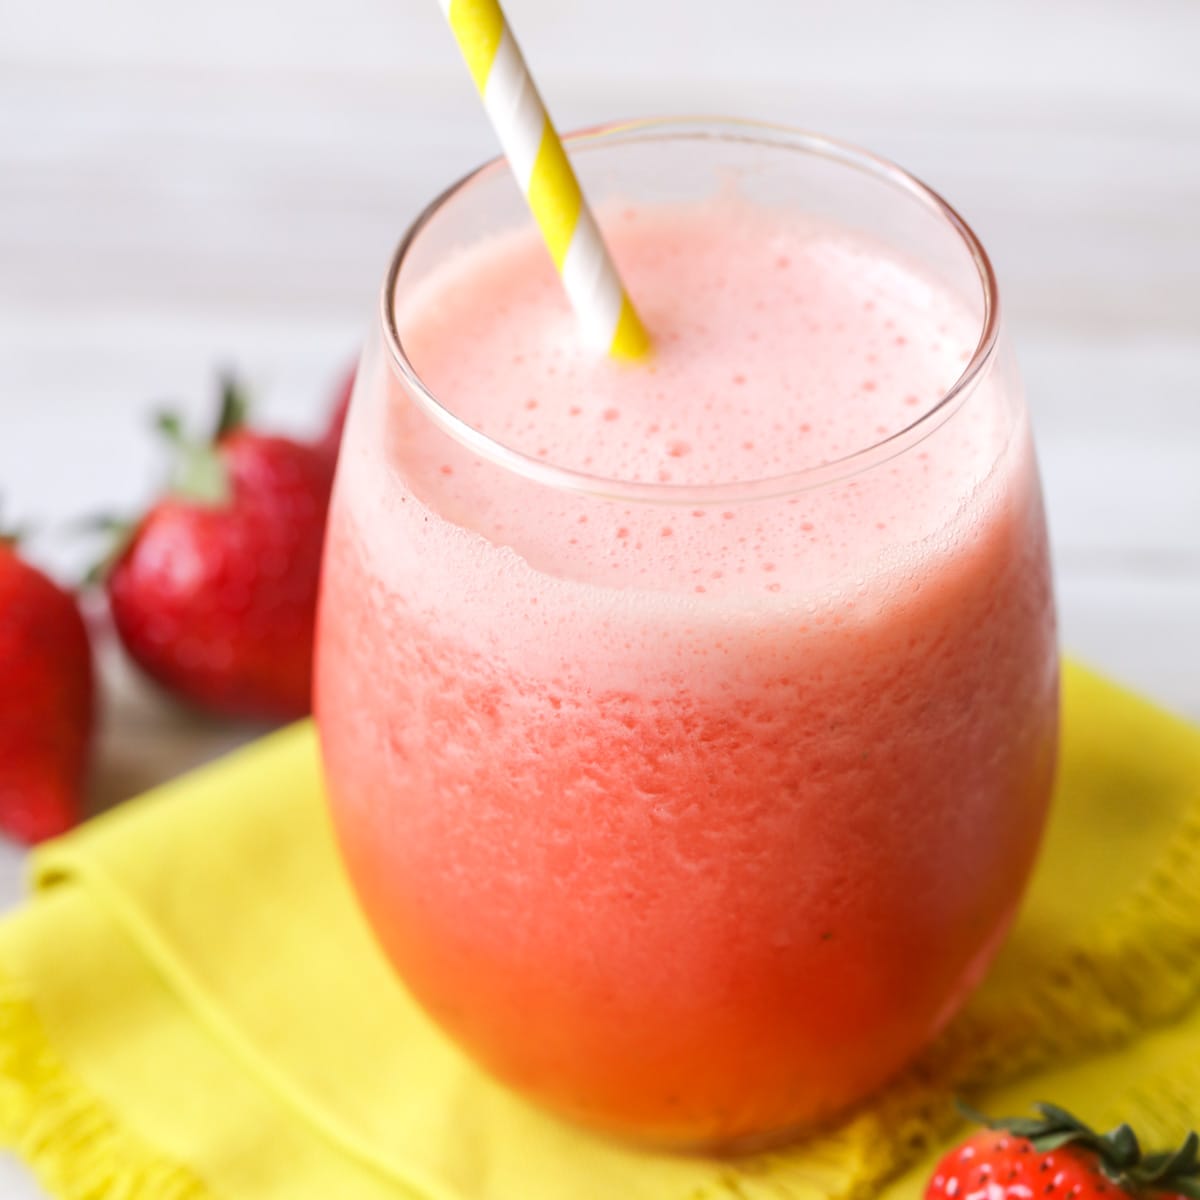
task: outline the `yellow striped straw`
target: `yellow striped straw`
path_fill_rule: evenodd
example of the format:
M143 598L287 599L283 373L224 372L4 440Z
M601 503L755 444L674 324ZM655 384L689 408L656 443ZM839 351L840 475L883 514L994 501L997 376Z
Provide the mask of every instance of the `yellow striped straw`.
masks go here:
M527 200L588 341L617 358L638 360L650 351L650 339L623 286L594 217L497 0L439 0L513 172Z

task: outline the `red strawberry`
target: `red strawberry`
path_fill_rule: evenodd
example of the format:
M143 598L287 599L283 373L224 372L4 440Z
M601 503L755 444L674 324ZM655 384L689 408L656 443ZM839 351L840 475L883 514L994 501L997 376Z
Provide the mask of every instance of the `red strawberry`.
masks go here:
M0 828L29 844L65 831L81 817L82 792L94 717L93 670L87 631L74 597L16 555L14 538L0 538Z
M320 446L254 432L244 427L245 401L236 385L224 384L221 415L210 443L188 443L174 418L160 418L160 428L175 442L181 461L172 492L153 506L138 524L108 573L107 587L115 625L129 654L153 678L191 703L222 714L278 719L296 718L310 710L313 636L322 543L334 461Z
M321 437L320 444L332 455L336 457L340 445L358 368L352 368L343 381L338 391L330 422L325 432Z
M1180 1197L1200 1198L1199 1137L1191 1132L1178 1150L1144 1155L1134 1133L1127 1124L1101 1136L1063 1109L1039 1103L1040 1117L982 1121L988 1128L973 1135L941 1159L925 1192L926 1200L1119 1200L1152 1192L1164 1200Z

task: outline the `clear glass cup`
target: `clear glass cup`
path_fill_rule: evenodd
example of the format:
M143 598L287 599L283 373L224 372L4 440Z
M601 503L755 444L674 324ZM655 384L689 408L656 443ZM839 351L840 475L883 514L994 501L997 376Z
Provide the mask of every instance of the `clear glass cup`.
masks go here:
M1015 912L1042 830L1055 760L1058 682L1054 614L1040 487L1018 375L1000 329L996 283L983 248L951 207L899 168L852 147L778 126L700 119L625 123L571 137L572 154L592 202L685 203L732 188L752 203L834 220L900 252L967 305L979 337L957 383L896 434L783 477L761 470L705 487L600 478L497 442L439 401L408 357L402 312L415 287L465 246L528 220L504 162L486 164L431 203L399 245L360 367L331 510L319 627L316 700L332 814L347 870L380 943L413 995L448 1033L497 1077L570 1118L660 1145L744 1148L782 1139L860 1099L898 1070L947 1022L985 971ZM853 532L850 560L786 573L769 589L695 583L753 527L784 528L799 560L823 515L906 503L913 478L964 453L982 461L970 488L908 513L903 537L880 521ZM718 522L725 540L675 541L668 563L647 537L640 572L579 547L581 527L603 538L688 519ZM461 470L480 481L469 504L447 484Z

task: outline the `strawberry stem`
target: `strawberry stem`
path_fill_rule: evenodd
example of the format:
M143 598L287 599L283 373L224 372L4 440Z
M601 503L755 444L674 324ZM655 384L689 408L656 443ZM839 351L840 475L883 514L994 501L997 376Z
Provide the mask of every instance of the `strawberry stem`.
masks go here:
M228 473L224 464L213 446L195 443L182 445L171 481L171 492L176 497L205 507L221 507L230 500L231 491Z
M222 375L218 414L211 438L201 441L188 435L178 414L170 411L158 412L154 425L174 450L174 463L170 478L170 491L176 498L207 507L218 507L227 504L231 495L231 485L226 467L218 451L220 441L243 426L250 405L245 391L231 374Z

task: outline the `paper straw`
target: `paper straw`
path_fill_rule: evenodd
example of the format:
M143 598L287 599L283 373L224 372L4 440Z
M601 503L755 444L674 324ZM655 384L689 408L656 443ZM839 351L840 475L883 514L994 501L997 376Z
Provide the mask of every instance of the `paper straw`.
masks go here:
M510 165L538 225L588 342L622 360L642 358L650 349L649 337L625 290L562 145L497 0L439 0Z

